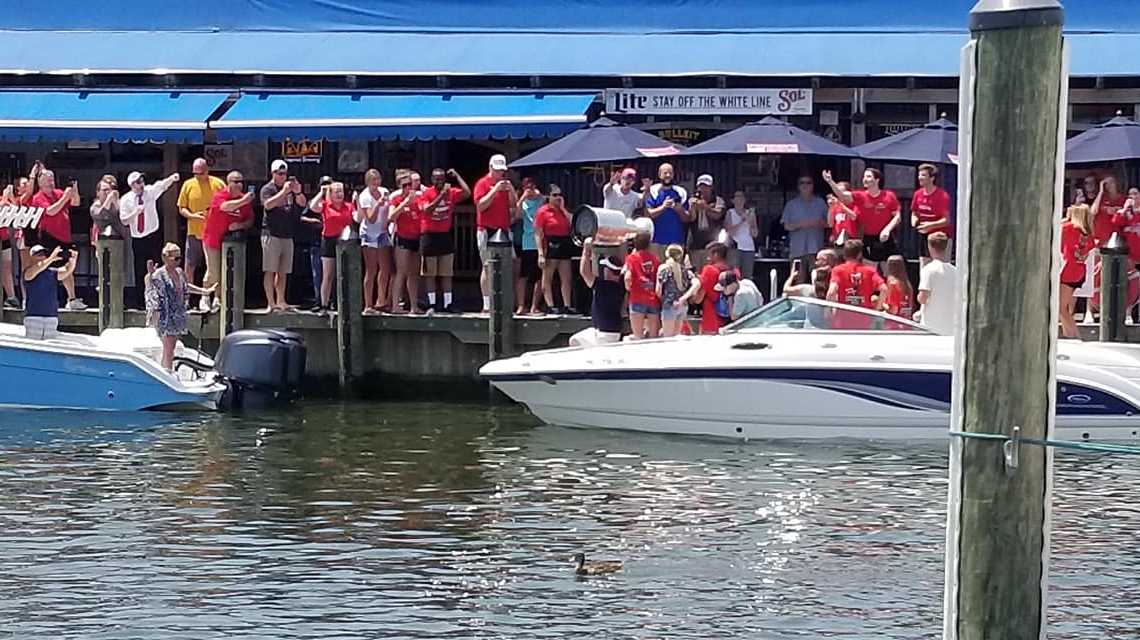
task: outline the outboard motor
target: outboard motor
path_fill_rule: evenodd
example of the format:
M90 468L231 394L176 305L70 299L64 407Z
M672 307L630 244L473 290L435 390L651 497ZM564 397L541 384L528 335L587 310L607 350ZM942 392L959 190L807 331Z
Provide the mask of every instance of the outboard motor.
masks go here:
M292 331L251 329L237 331L224 336L215 359L215 370L228 386L221 403L225 409L254 409L286 403L298 396L306 367L307 349L300 335Z

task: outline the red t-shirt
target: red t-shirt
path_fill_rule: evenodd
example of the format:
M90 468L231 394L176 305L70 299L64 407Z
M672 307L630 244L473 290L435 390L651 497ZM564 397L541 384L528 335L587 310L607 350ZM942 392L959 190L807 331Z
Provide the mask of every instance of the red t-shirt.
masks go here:
M936 187L933 193L928 194L921 188L916 191L912 197L911 210L912 214L916 215L920 224L946 218L947 224L929 229L923 234L926 235L940 231L952 236L952 230L949 224L950 203L950 195L942 188Z
M322 208L322 237L334 238L339 237L346 227L353 224L353 218L355 209L351 201L345 199L339 206L328 200L324 200Z
M226 202L240 197L231 195L228 189L223 189L214 194L209 207L202 239L203 246L216 250L220 250L224 236L231 224L244 222L253 218L254 214L252 204L245 204L235 211L227 213L221 209L221 205Z
M914 309L913 288L905 290L900 282L894 279L887 280L887 288L884 302L888 313L910 320L912 318Z
M55 215L51 216L45 214L41 216L38 226L39 230L47 233L58 241L65 243L71 243L71 233L69 212L71 208L70 204L65 204ZM40 191L33 196L30 203L31 207L38 207L46 209L63 197L63 190L56 189L51 193Z
M1093 239L1069 220L1065 220L1061 226L1060 250L1062 259L1060 278L1061 283L1082 284L1087 275L1086 260L1093 246Z
M859 229L859 222L856 214L853 209L850 213L839 203L832 205L829 212L833 213L832 217L834 222L832 229L830 240L833 245L843 232L846 232L848 239L861 239L862 235Z
M462 200L464 193L462 189L453 186L430 214L426 212L427 206L437 198L438 190L432 185L422 193L417 204L421 215L420 223L422 233L447 233L452 230L454 211L454 206Z
M701 334L716 334L724 324L716 312L716 303L721 295L715 288L719 281L720 274L731 268L726 264L708 264L702 268L699 278L704 295L702 303L702 315L699 326Z
M571 231L571 222L566 214L564 209L556 209L548 205L542 205L537 212L535 217L534 228L542 231L544 237L566 237L570 235Z
M1112 233L1120 229L1120 219L1117 215L1121 207L1123 207L1127 199L1125 195L1119 194L1115 197L1111 197L1106 194L1102 197L1100 209L1093 221L1093 234L1095 245L1098 247L1108 240Z
M420 198L413 192L409 195L412 199L399 215L395 222L397 236L406 240L417 240L421 234L421 219L423 215L420 205ZM391 197L391 206L393 210L404 201L405 194L401 191Z
M871 196L865 189L851 193L854 200L852 208L856 211L858 219L863 228L864 235L878 235L891 221L895 212L901 208L895 192L888 190L881 190L877 196Z
M657 256L648 250L637 250L626 257L625 268L631 275L629 290L629 303L652 306L659 306L659 300L656 294L656 275L661 262Z
M1116 209L1116 213L1112 217L1112 222L1114 226L1123 236L1129 248L1129 256L1133 262L1140 261L1140 211L1133 210L1127 213L1123 207Z
M860 263L845 262L831 269L831 283L838 285L838 301L849 305L862 307L870 309L874 308L872 297L885 282L874 267Z
M510 225L510 197L508 191L500 191L494 197L489 207L482 211L478 211L478 202L491 191L497 182L489 173L476 182L473 191L473 198L476 204L476 221L478 229L508 229Z

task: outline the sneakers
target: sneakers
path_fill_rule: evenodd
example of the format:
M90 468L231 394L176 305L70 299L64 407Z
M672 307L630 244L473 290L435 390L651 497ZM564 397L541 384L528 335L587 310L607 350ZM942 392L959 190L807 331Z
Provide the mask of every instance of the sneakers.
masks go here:
M16 297L11 297L4 300L3 305L5 308L16 309L20 309L21 305L20 301Z
M65 308L70 311L83 311L88 309L88 306L80 299L76 298L68 301Z
M309 311L317 314L321 314L325 311L325 307L319 303L310 308Z

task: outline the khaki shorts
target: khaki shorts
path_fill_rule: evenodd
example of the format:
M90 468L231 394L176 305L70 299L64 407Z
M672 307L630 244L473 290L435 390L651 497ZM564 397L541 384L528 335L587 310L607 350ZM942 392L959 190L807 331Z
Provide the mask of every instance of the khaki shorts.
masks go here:
M25 337L29 339L44 340L48 340L53 339L59 336L58 327L58 317L50 317L26 316L23 321L25 332Z
M448 278L453 277L454 254L448 254L439 256L426 256L422 258L422 264L421 275L425 277L443 277Z
M262 272L271 273L291 274L293 263L293 239L275 237L268 235L262 235L261 239L262 251Z
M481 229L477 229L477 247L481 262L485 267L490 258L490 248L488 244L490 235L496 230Z

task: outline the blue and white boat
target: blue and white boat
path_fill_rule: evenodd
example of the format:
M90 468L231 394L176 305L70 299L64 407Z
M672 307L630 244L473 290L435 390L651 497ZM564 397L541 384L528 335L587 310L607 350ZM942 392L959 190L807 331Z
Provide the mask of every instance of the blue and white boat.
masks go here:
M782 297L715 336L682 337L589 347L546 350L486 364L479 374L548 424L741 438L861 438L884 439L945 438L949 425L954 338L933 333L921 325L882 313L814 299ZM1140 345L1061 341L1058 348L1057 438L1132 439L1140 432Z
M177 354L186 361L195 363L195 368L182 367L176 375L167 371L159 365L161 346L153 329L109 330L99 337L62 333L55 340L26 340L22 326L0 323L0 408L105 410L111 411L162 410L215 410L228 386L218 377L210 373L214 363L207 355L179 346Z

